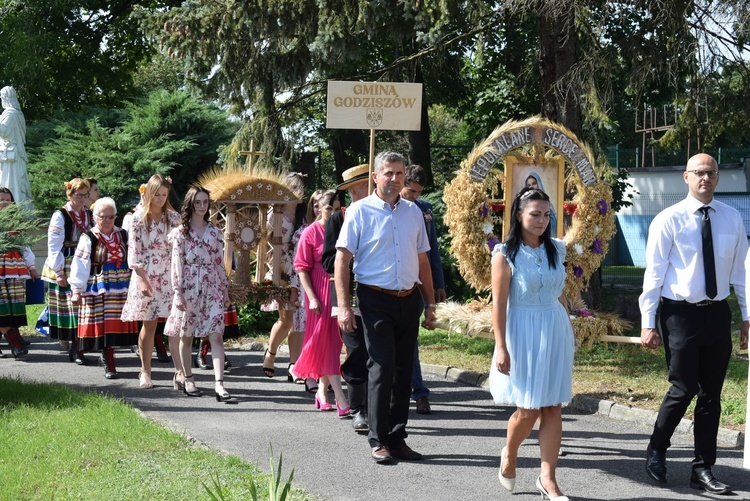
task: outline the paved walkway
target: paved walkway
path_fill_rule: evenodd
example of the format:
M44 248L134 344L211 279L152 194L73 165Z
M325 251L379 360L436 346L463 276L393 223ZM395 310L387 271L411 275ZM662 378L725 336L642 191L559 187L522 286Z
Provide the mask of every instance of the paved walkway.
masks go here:
M0 376L40 382L52 381L123 397L150 418L221 451L237 455L268 470L270 444L276 455L283 451L286 476L292 465L296 468L294 483L324 500L519 500L540 499L533 485L538 472L539 452L534 433L521 449L515 495L504 492L497 481L498 455L504 442L505 426L513 409L494 406L486 391L430 372L426 376L435 413L427 416L410 415L408 443L427 457L424 462L379 466L371 461L367 441L352 431L348 420L314 410L312 397L299 386L286 382L285 358L279 355L275 380L265 378L260 371L262 351L227 351L235 367L225 379L228 390L237 397L235 405L218 403L210 396L190 398L171 390L171 367L154 361L154 390L141 390L137 387L138 359L127 351L117 351L120 380L106 381L101 367L72 365L54 341L33 337L29 355L20 360L0 359ZM669 483L665 489L647 482L643 466L650 426L633 422L625 422L567 407L564 411L563 455L558 468L558 479L566 494L576 500L697 500L711 497L688 487L692 437L678 434L668 454ZM742 449L721 446L715 474L736 489L733 499L750 499L750 475L742 467ZM195 370L199 387L212 391L212 372Z

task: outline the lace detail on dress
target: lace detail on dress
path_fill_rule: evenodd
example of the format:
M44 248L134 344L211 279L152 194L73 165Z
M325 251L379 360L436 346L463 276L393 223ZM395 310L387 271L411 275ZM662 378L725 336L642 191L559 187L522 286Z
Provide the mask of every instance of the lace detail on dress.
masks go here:
M550 268L545 248L543 245L536 248L521 245L515 257L515 263L509 262L513 275L511 281L509 301L513 303L521 303L531 305L540 305L551 304L557 301L565 279L565 271L563 263L565 255L565 246L560 240L552 239L558 252L556 268ZM498 252L506 256L506 244L499 244L493 251L493 255Z

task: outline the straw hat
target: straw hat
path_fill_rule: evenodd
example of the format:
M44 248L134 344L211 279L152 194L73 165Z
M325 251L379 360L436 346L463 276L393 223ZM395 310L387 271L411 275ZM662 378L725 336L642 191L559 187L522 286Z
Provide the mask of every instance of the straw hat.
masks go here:
M343 182L337 186L336 190L346 190L357 183L364 180L368 180L369 174L369 164L362 164L345 170L342 174Z

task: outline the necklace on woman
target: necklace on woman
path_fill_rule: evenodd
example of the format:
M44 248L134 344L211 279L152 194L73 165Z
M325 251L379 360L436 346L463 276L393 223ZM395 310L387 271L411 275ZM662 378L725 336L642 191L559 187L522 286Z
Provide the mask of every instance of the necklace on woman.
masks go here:
M76 227L79 229L80 233L84 233L88 230L87 219L87 214L85 210L81 210L80 214L72 208L68 212L73 220Z
M121 248L120 244L120 240L117 236L118 232L112 232L109 236L99 231L100 240L104 245L107 250L109 258L114 258L118 266L120 265L122 258Z

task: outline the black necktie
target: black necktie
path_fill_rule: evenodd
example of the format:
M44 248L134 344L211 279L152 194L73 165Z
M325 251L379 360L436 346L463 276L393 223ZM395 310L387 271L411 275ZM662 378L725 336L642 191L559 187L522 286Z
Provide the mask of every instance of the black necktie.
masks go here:
M702 245L704 269L706 293L709 299L715 298L717 294L717 290L715 266L713 243L712 238L711 223L709 215L710 206L703 206L698 210L703 213L702 222Z

